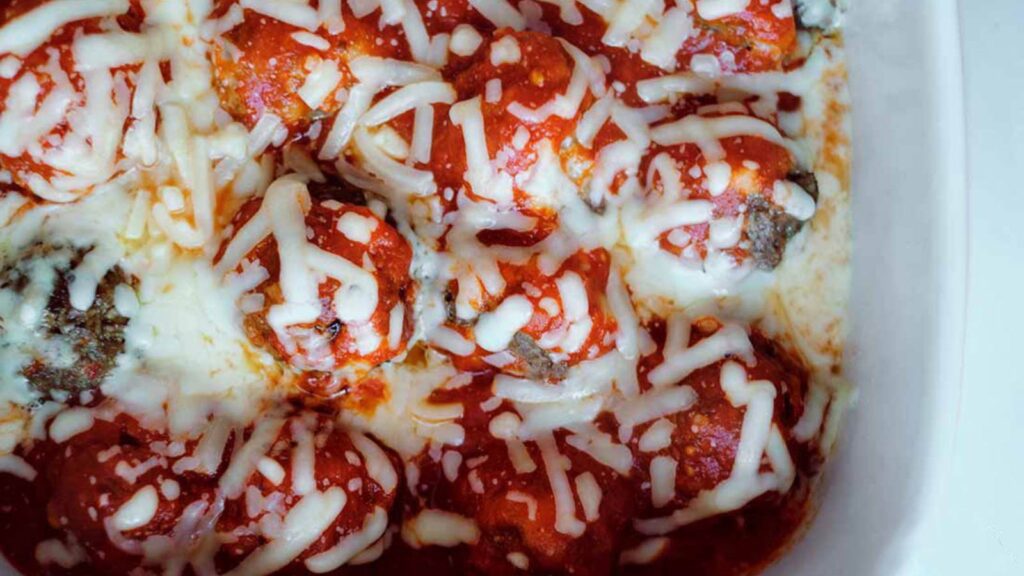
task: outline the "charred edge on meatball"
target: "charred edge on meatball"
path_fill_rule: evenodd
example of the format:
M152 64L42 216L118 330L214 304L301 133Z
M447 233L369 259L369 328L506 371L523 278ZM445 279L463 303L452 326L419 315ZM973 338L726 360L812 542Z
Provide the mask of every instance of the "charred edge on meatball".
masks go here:
M584 204L596 215L601 216L605 213L607 206L606 202L603 198L596 202L591 198L590 187L590 183L588 183L580 188L580 196L582 199Z
M457 326L470 326L473 322L459 318L457 313L456 304L456 297L453 291L447 288L444 292L444 305L447 323Z
M819 198L819 190L817 181L813 172L807 171L793 171L786 176L788 180L798 185L811 196L813 200L817 203Z
M747 204L748 223L747 232L751 246L750 250L756 266L761 270L771 271L781 262L787 243L803 226L802 222L786 213L779 207L759 195L749 197ZM794 171L787 174L787 179L801 187L817 204L819 197L819 187L814 173L810 171Z
M71 367L50 366L43 358L37 358L23 370L23 374L38 392L49 397L63 393L76 393L97 388L110 370L115 366L117 357L125 350L125 328L129 320L118 312L114 304L115 289L120 283L135 287L136 280L127 276L118 266L113 268L100 280L92 306L84 311L77 310L70 303L69 285L73 280L73 270L82 260L89 250L72 250L39 244L29 249L19 262L26 263L66 250L69 254L65 261L57 266L54 287L39 325L39 331L45 336L62 338L70 342L79 360ZM21 266L17 265L1 274L0 285L20 292L27 287L29 280Z
M795 375L797 380L804 388L792 393L789 389L790 382L784 379L777 383L782 391L782 411L776 416L789 427L795 426L802 412L798 413L794 404L794 397L802 398L806 395L809 377L807 368L799 355L782 344L758 331L751 333L751 340L756 350L778 364L786 374Z
M822 27L818 21L820 17L820 5L825 2L829 5L828 10L833 14L838 8L835 0L794 0L793 13L797 29L824 34L834 31L834 26Z
M761 270L770 271L777 267L781 261L788 241L800 230L802 224L799 220L788 214L779 207L759 195L752 195L747 202L747 232L750 243L750 252L756 266Z
M509 351L516 357L526 363L526 377L532 380L562 380L567 376L568 366L563 362L555 362L548 353L531 338L522 332L516 332L509 346Z
M371 198L382 199L380 195L374 193L352 185L339 176L327 175L327 180L323 182L310 181L307 185L308 191L313 199L317 201L334 200L346 204L365 207L369 206L369 202ZM388 210L386 215L382 218L386 224L397 229L400 225L394 217L392 211Z
M347 204L362 206L366 206L368 199L365 191L350 184L339 178L331 178L324 182L318 182L312 181L308 183L308 190L311 197L319 201L330 200L335 200Z
M339 320L335 319L324 328L317 324L316 329L320 332L324 333L329 340L332 341L337 337L343 327L343 323Z

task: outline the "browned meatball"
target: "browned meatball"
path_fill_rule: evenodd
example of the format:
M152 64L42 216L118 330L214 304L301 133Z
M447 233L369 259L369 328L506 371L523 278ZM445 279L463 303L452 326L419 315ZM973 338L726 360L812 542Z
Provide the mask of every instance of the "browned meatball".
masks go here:
M244 325L249 336L256 343L269 349L297 369L307 371L303 386L309 392L326 397L336 395L361 378L370 369L401 354L412 335L415 286L410 275L412 248L398 230L376 215L368 207L313 197L303 184L274 183L263 198L252 199L241 207L233 221L236 233L278 206L281 199L289 201L289 194L297 194L311 203L302 221L310 232L309 240L323 254L354 268L372 261L372 271L365 273L364 285L326 275L318 283L315 295L319 298L309 319L275 328L271 321L275 310L288 302L282 287L282 262L294 255L281 253L277 238L266 230L262 239L245 254L235 254L234 237L226 242L220 258L236 258L233 262L218 262L226 271L252 265L265 269L268 277L248 294L258 297L261 306L245 312ZM354 313L342 310L348 302L371 302ZM325 192L322 187L313 192Z
M696 395L691 407L636 429L631 445L636 457L638 516L633 546L653 537L667 537L666 544L653 563L628 569L639 574L669 574L680 565L686 565L689 573L704 576L740 575L769 563L807 517L809 484L821 460L817 451L793 438L792 430L803 413L808 378L804 369L775 343L755 333L751 337L753 358L730 357L695 370L674 386L688 386ZM739 381L742 386L770 386L774 389L770 425L779 435L787 453L783 458L767 449L755 473L763 475L776 474L780 480L775 484L766 476L761 479L769 485L764 490L755 488L748 496L736 495L751 486L733 478L737 473L737 454L744 434L756 434L755 430L743 431L750 405L740 400ZM705 318L692 326L690 347L722 331L721 323ZM656 468L667 464L673 469L669 495L659 501L654 485L658 482ZM661 362L661 351L647 358L641 369L642 375ZM666 523L659 529L659 522L673 516L678 521ZM656 426L670 431L658 434ZM652 332L658 337L661 331L660 326Z
M318 119L329 118L341 108L341 102L333 91L319 105L311 108L299 93L309 74L322 64L332 67L341 76L336 89L349 89L357 81L347 66L351 60L362 55L408 59L406 43L398 27L390 26L378 29L377 22L378 12L358 19L347 8L343 12L344 30L332 35L326 28L316 32L330 44L325 50L300 42L295 35L309 31L244 9L244 20L224 34L211 53L216 88L223 106L236 119L251 127L266 113L277 115L293 134L300 133ZM225 0L218 3L217 15L238 7L236 0Z
M144 542L149 541L149 546L155 546L158 539L165 539L169 545L185 509L197 501L213 503L212 484L199 478L183 479L173 474L167 452L154 451L154 442L161 440L164 447L167 439L142 429L130 417L120 417L113 422L96 420L90 429L55 447L53 459L47 463L46 471L52 488L46 510L50 526L71 536L85 551L91 566L106 573L127 573L144 563ZM149 554L160 556L153 547ZM190 534L178 534L178 540ZM184 540L174 544L181 547Z
M479 406L490 398L490 377L482 374L471 386L453 392L452 397L461 399L466 410L460 422L467 434L462 445L448 449L437 461L428 453L419 460L420 482L404 515L403 539L415 545L420 538L418 528L421 515L463 518L462 544L449 550L459 573L481 574L515 574L523 572L550 574L602 575L614 573L619 549L632 514L633 498L628 479L567 443L565 430L524 439L516 456L505 441L494 436L504 436L519 418L508 401L489 412ZM421 544L421 551L431 551L430 541ZM555 495L555 484L568 490ZM457 538L442 545L455 546Z
M398 460L370 437L343 429L324 416L306 412L292 417L285 422L271 448L260 461L259 472L252 473L237 496L229 499L217 526L218 532L232 535L233 540L223 547L219 555L220 564L241 574L257 563L260 548L278 537L284 526L298 522L327 521L297 557L279 568L284 573L304 574L334 570L357 558L372 559L383 553L382 539L389 524L392 507L400 490ZM363 540L355 547L349 542L347 552L338 545L349 537Z

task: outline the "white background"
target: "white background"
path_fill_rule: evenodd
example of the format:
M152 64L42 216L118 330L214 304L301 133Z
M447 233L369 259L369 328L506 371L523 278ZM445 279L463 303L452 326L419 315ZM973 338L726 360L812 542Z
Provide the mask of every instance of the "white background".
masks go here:
M991 576L1024 575L1024 321L1024 51L1024 0L960 0L967 121L968 178L968 275L964 370L948 485L931 516L930 534L921 552L919 574L942 575L965 574Z

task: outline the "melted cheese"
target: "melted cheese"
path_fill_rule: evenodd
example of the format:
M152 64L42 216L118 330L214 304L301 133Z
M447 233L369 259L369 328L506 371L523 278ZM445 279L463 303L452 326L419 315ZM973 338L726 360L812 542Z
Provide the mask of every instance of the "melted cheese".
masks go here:
M742 12L750 4L750 0L696 0L696 9L701 18L708 20L716 20Z
M349 68L359 81L348 93L344 106L335 118L319 152L319 159L324 160L336 159L347 145L360 118L370 107L374 97L379 91L392 86L405 86L421 82L437 80L441 77L435 69L412 63L366 56L361 56L349 61Z
M322 60L312 69L297 92L304 103L312 109L320 108L332 95L342 78L337 62L330 60Z
M278 418L268 418L259 422L250 437L238 452L233 457L231 463L218 482L219 487L228 498L235 498L241 495L247 480L255 470L260 461L274 443L285 422Z
M684 42L692 36L694 32L692 17L689 12L689 3L683 3L683 5L674 7L666 11L662 20L651 34L645 39L641 53L642 58L647 62L664 70L673 71L676 67L676 55L682 47Z
M675 459L667 456L657 456L650 462L649 472L651 480L651 499L652 505L656 508L661 508L668 504L675 496L675 491L676 475L678 463Z
M316 10L303 3L295 2L278 2L271 0L241 0L240 5L245 8L255 12L300 28L304 28L310 31L315 31L319 26L319 17Z
M65 442L71 438L86 431L92 427L94 422L94 417L92 411L88 409L80 407L76 407L64 411L57 415L50 426L49 433L50 437L54 442L61 443Z
M326 39L321 36L303 31L292 33L291 37L297 42L324 52L329 49L331 45ZM321 6L328 6L330 2L323 2ZM340 13L340 5L338 5L339 11ZM322 14L320 19L323 19Z
M603 495L602 491L593 474L589 472L584 473L576 476L574 483L582 506L585 518L587 522L593 522L600 518L600 506Z
M355 146L360 154L367 171L380 180L390 189L394 191L393 196L396 200L403 196L428 196L434 193L436 189L433 174L428 171L415 169L397 161L386 153L364 128L358 128L354 134Z
M316 488L315 457L314 439L313 432L309 429L308 424L312 424L316 421L307 422L298 419L291 421L291 431L295 445L292 456L291 476L292 488L296 494L302 496L310 493ZM257 469L265 459L261 458L257 463Z
M388 525L388 514L383 508L375 507L373 511L366 517L360 530L344 537L333 547L310 557L305 562L305 566L313 573L325 573L330 572L350 562L383 536Z
M419 105L415 108L414 123L414 130L410 150L410 158L416 162L425 163L429 162L432 150L434 119L435 115L433 105Z
M511 490L506 493L506 499L512 502L516 502L524 504L527 508L527 518L531 521L535 521L537 517L537 510L538 504L536 499L528 494L515 490Z
M393 492L397 486L398 478L397 472L387 455L378 444L361 433L352 433L351 437L353 442L363 457L368 475L386 492Z
M577 518L575 500L566 472L566 461L559 452L553 436L548 434L538 437L537 442L540 449L547 477L550 484L555 505L556 518L555 523L555 530L563 534L575 537L579 537L586 529L586 524Z
M256 471L273 486L289 480L299 501L264 526L272 536L235 573L266 574L295 561L340 518L348 499L366 489L363 481L319 491L317 436L310 423L266 411L291 397L293 372L247 342L241 317L267 303L251 290L268 279L268 272L245 256L268 237L278 242L283 302L274 303L271 325L286 347L300 345L289 328L313 320L320 309L318 286L330 276L344 287L330 304L344 322L359 326L377 309L374 274L311 243L305 221L311 202L305 181L324 182L330 170L312 159L332 161L342 177L374 194L369 206L414 243L417 307L388 309L386 334L372 333L365 341L398 349L409 321L417 338L464 357L482 347L494 365L507 366L509 340L532 318L533 306L512 296L482 315L477 303L504 293L501 263L521 264L533 258L553 278L566 258L581 249L609 248L614 262L605 297L618 326L613 352L573 367L558 386L501 375L486 403L490 434L504 443L516 475L536 473L539 454L552 495L558 533L579 537L600 516L601 488L594 473L570 469L561 441L616 474L628 474L635 464L627 442L634 428L648 424L637 445L654 456L648 471L654 507L671 504L677 462L660 451L672 445L672 416L695 403L694 390L676 384L694 370L732 357L750 362L751 345L737 323L689 348L688 321L671 320L663 361L648 374L654 388L640 394L636 361L655 347L640 321L678 309L746 317L747 311L717 303L743 272L722 251L741 245L744 220L716 217L711 203L686 199L681 174L692 168L712 195L723 195L740 177L724 159L721 140L747 135L783 146L805 167L819 137L810 113L824 107L812 81L831 60L819 49L794 73L731 74L728 59L704 55L691 59L691 71L640 81L636 92L652 107L631 109L620 101L621 86L606 87L607 62L562 43L575 64L566 91L534 109L515 102L507 110L525 123L542 124L553 116L576 122L575 140L594 155L593 163L565 159L562 142L545 141L531 151L530 132L521 126L509 142L494 142L480 102L499 103L510 87L489 81L485 93L461 102L439 71L450 54L469 57L484 40L468 23L430 37L420 10L411 0L291 2L244 0L213 21L209 4L142 3L147 18L140 31L124 32L112 19L129 8L122 0L55 0L0 27L0 74L13 80L0 112L0 152L52 167L52 175L0 172L0 183L22 178L38 198L66 206L38 205L13 192L0 197L0 262L5 270L35 241L82 248L88 255L71 269L69 255L35 261L26 293L0 288L0 414L0 452L6 453L27 435L62 442L88 431L94 419L109 414L45 399L21 372L42 346L50 359L71 367L78 358L67 342L46 340L39 330L58 271L71 271L70 300L77 311L90 309L106 273L116 265L134 280L115 289L115 308L128 319L125 352L102 384L102 394L149 429L197 443L192 452L117 463L116 473L132 484L155 469L220 476L215 500L186 503L172 535L130 540L120 532L147 526L160 503L187 495L171 478L139 489L105 524L113 545L154 565L207 567L220 543L212 527L230 498L263 510L275 500L246 487ZM356 82L341 91L341 61L319 60L296 93L310 109L343 106L333 120L318 121L305 136L324 145L307 153L290 141L283 119L265 112L248 131L217 104L207 50L238 51L221 36L247 18L270 18L296 27L289 40L322 52L345 27L342 10L401 28L415 63L356 55L346 62ZM431 403L432 391L468 381L431 350L420 366L398 360L375 370L389 397L372 413L342 413L357 449L351 456L386 493L398 490L398 469L376 439L399 455L414 493L418 471L410 461L429 447L452 482L465 472L471 491L485 493L481 475L452 448L466 442L462 403ZM721 388L744 415L740 445L729 480L667 516L638 521L640 531L654 535L736 507L769 490L786 491L796 475L782 432L773 422L771 383L746 381L739 363L727 362ZM588 2L583 5L609 23L602 42L627 49L663 70L672 72L697 18L725 19L748 7L741 0L706 0L667 7L658 1ZM813 230L807 256L787 257L777 276L803 335L797 344L817 367L830 361L813 343L833 338L821 308L805 309L793 266L820 267L822 245L836 242ZM557 276L558 296L537 305L551 315L564 314L566 325L545 335L544 348L557 353L579 352L591 333L591 299L580 273ZM387 510L375 507L355 530L305 561L317 573L377 558L390 543ZM469 190L438 190L430 169L436 115L452 104L448 118L463 132ZM456 546L480 540L473 520L430 509L407 521L401 533L414 545ZM519 212L514 190L558 215L559 228L535 247L486 247L475 238L481 229L533 230L538 221ZM708 225L709 253L700 274L722 276L704 283L678 271L688 265L656 246L664 235L684 248L681 226ZM63 71L55 50L41 66L23 70L23 59L63 26L95 18L99 29L77 34L69 45L74 71ZM470 6L496 27L542 27L536 3L472 0ZM833 388L813 385L793 437L806 442L821 433ZM722 90L759 96L749 107L727 102L678 119L668 107L686 96ZM822 207L794 183L779 181L771 197L788 215L811 221ZM704 164L678 167L667 154L654 158L646 176L637 172L652 142L661 146L697 145ZM73 540L41 542L35 551L40 563L73 566L86 557ZM458 282L457 316L474 324L472 341L443 325L442 286ZM336 230L355 244L369 241L380 222L346 212ZM654 537L621 554L621 563L651 563L664 551L667 540ZM252 196L263 196L263 208L239 231L224 227L234 208ZM496 66L522 61L521 47L510 36L491 44L489 57ZM289 471L266 455L286 424L295 440ZM511 149L537 154L536 164L514 180L504 170ZM799 94L810 112L774 116L779 90ZM37 473L23 458L0 455L0 470L31 481ZM826 211L840 209L840 183L818 171ZM582 23L581 7L572 1L548 0L570 26ZM608 411L619 421L618 439L598 431L593 422ZM597 134L611 121L624 139L597 148ZM507 492L536 521L538 502L532 495ZM391 123L411 111L415 119L410 142ZM529 567L526 554L512 551L507 558L514 567ZM771 7L779 19L791 18L788 1ZM210 263L223 242L226 248L217 267ZM582 110L588 91L595 103Z
M0 456L0 473L4 473L13 475L27 481L33 481L37 475L37 471L27 462L21 457L11 454Z
M603 74L584 53L574 46L563 41L562 45L572 58L574 62L573 72L565 93L559 94L539 108L530 108L514 101L508 108L508 112L524 121L536 124L541 123L550 116L554 115L563 118L573 118L578 112L583 99L592 83L603 83Z
M827 389L819 383L812 383L804 404L804 411L799 420L792 430L792 434L795 439L802 442L810 441L821 431L825 416L825 412L831 398Z
M469 4L488 20L497 27L508 27L517 30L522 30L526 26L526 21L522 14L518 11L506 0L469 0Z
M493 417L489 424L489 431L492 436L505 441L509 458L517 474L527 474L536 470L536 464L525 445L518 437L521 421L517 415L511 412L504 412Z
M620 424L620 439L627 439L631 436L633 427L666 416L687 410L697 402L697 395L689 385L659 389L654 389L632 399L623 402L613 409Z
M658 537L654 538L648 538L635 547L623 551L620 555L619 563L622 565L644 565L649 564L657 560L668 548L671 542L670 538L664 537Z
M97 0L86 3L74 0L57 0L43 4L8 22L0 30L0 53L10 53L20 56L26 56L41 45L53 34L63 26L81 20L92 18L122 14L129 9L129 2L125 0Z
M410 546L417 549L426 546L432 546L453 547L462 544L474 544L480 539L480 531L475 521L471 519L448 511L432 509L427 509L404 521L402 528L402 537L404 542Z
M648 428L639 439L638 446L641 451L648 452L656 452L666 448L671 445L674 426L670 420L664 419L659 419Z
M123 504L111 518L111 525L116 529L123 532L142 527L149 523L155 516L159 503L157 489L150 485L140 489L133 494L130 499Z
M363 244L368 244L372 236L378 225L378 221L372 218L366 217L354 212L347 212L339 217L335 228L351 241Z
M470 24L460 24L452 31L451 41L449 46L452 53L461 56L469 56L473 54L481 44L483 40L480 34Z
M451 107L449 115L453 123L462 128L466 154L467 170L465 178L476 194L495 201L500 204L509 202L512 196L511 181L504 173L495 174L489 156L481 106L480 96L458 103Z
M446 451L442 458L442 469L446 479L450 482L454 482L458 478L459 472L462 462L462 457L461 453L454 451Z
M493 311L481 315L474 328L474 334L478 345L484 349L493 352L505 350L509 345L514 335L528 323L533 314L533 306L526 297L515 295L507 298Z
M750 357L754 349L744 329L738 325L728 324L713 335L700 341L691 347L666 348L664 362L651 370L648 376L650 382L658 388L678 382L697 369L715 363L731 355Z
M513 64L519 62L521 58L521 53L519 45L514 36L506 36L491 45L490 50L490 61L493 66L500 66L504 64Z
M704 157L709 161L721 160L724 156L724 150L719 141L726 138L741 136L755 136L795 151L795 145L789 140L783 137L777 129L769 123L754 117L737 115L714 117L703 117L692 115L671 123L659 125L652 129L651 136L654 142L666 146L692 143L699 146Z
M631 451L624 445L615 443L609 435L598 431L593 426L577 425L572 428L575 433L565 438L567 444L587 454L600 463L614 470L621 475L628 475L633 466L634 461Z
M280 485L284 479L286 473L283 467L276 461L267 457L262 457L257 463L257 469L263 477L267 479L273 485Z
M379 101L363 115L360 122L368 126L375 126L389 121L409 111L419 107L438 103L449 104L453 103L456 98L455 90L449 83L436 81L424 81L402 87Z
M43 566L54 564L66 570L88 560L87 552L70 536L68 544L56 539L44 540L37 545L34 554L36 561Z
M264 575L276 572L294 560L320 537L337 518L345 507L347 500L346 493L340 488L334 487L324 492L314 492L303 497L285 516L281 535L277 538L259 548L227 574L231 575Z

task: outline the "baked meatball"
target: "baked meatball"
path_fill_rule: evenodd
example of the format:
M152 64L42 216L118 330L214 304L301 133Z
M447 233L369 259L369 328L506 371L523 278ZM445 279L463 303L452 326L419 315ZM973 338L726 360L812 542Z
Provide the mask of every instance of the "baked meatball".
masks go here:
M156 562L191 543L192 534L183 533L178 527L186 508L208 510L214 501L213 484L198 476L183 479L172 471L172 457L183 453L184 445L174 448L167 439L143 429L130 417L122 416L111 422L96 420L90 428L54 448L53 457L45 467L51 489L46 509L51 527L71 536L85 552L91 565L107 573L126 573L148 562Z
M284 421L266 453L259 458L256 469L242 484L221 485L230 498L217 525L218 532L228 535L228 542L219 552L219 563L233 574L246 574L254 570L266 570L269 561L276 573L321 573L334 570L350 562L369 561L381 555L385 547L383 540L394 502L400 490L397 460L373 439L358 432L350 432L336 425L326 416L307 412L295 415ZM293 557L284 561L273 559L272 543L287 532L303 531L299 538L305 546Z
M644 233L631 236L635 244L657 241L661 249L675 255L691 268L714 272L724 269L748 269L773 270L781 261L788 242L814 214L817 195L816 181L812 173L804 172L788 143L771 122L754 116L744 104L732 103L705 107L703 113L686 116L681 120L656 126L651 130L655 144L640 163L645 179L645 198L633 208L648 223ZM689 131L698 124L714 135L709 139L694 139Z
M449 393L462 400L466 410L460 424L467 430L465 443L419 458L419 485L413 488L414 497L405 510L402 536L406 544L428 551L433 547L451 547L452 560L461 574L515 574L524 570L547 574L610 575L617 564L617 550L623 539L632 513L633 499L627 478L572 445L565 431L544 432L532 437L520 435L521 419L508 401L484 410L491 398L486 378L481 378L468 387ZM437 526L450 526L442 532Z
M609 308L605 291L609 276L610 256L601 249L590 252L580 252L569 257L552 273L547 273L537 257L522 265L501 265L504 287L498 296L483 291L473 294L460 293L460 283L452 282L447 323L434 336L435 347L452 356L456 365L465 370L481 370L496 369L509 374L537 380L560 380L566 376L568 369L584 361L598 358L613 348L617 324ZM480 313L472 320L460 319L460 304Z
M609 83L618 83L623 98L631 107L643 104L635 89L638 81L673 72L693 72L707 76L737 73L754 73L782 69L796 51L796 26L792 12L784 9L789 3L750 2L745 8L728 14L696 8L691 1L666 2L662 17L635 18L625 12L617 12L613 3L604 7L577 4L568 9L559 4L541 3L543 21L554 35L561 37L588 53L606 58ZM608 11L603 15L593 11L600 9Z
M580 52L550 36L534 32L515 32L504 29L498 31L453 78L458 101L438 123L430 166L434 173L438 189L444 196L449 208L466 211L465 202L496 203L500 212L517 214L523 222L501 227L501 220L484 230L478 230L479 241L487 245L530 246L544 239L557 227L558 192L550 182L544 182L545 166L551 162L578 184L587 178L593 163L593 152L575 141L576 124L593 100L589 85L595 73L588 58ZM462 195L467 197L461 204L458 197Z
M230 282L237 282L242 293L239 301L246 330L253 341L269 349L298 370L322 373L307 379L312 392L330 397L373 367L402 353L413 329L413 303L416 291L410 276L412 249L400 233L367 207L311 197L304 182L285 177L272 184L264 198L254 199L243 206L233 220L234 235L224 246L218 262L219 270L231 274Z
M311 31L243 8L236 0L220 0L214 14L238 22L215 40L211 56L215 86L223 107L237 120L252 128L264 114L275 114L293 136L302 133L315 121L331 117L341 108L346 92L357 82L348 63L360 56L407 59L409 55L405 40L397 26L378 27L379 11L357 18L350 9L342 10L343 24L335 24L314 31L321 40L310 40ZM331 81L328 92L303 86L311 75Z
M665 352L664 346L641 363L641 380L644 385L655 383L660 391L685 389L693 395L685 408L635 427L630 444L635 456L635 475L638 506L631 545L626 547L628 561L631 547L646 544L660 548L640 571L645 574L668 574L682 562L696 574L712 576L743 574L768 563L799 526L807 513L809 483L821 460L815 449L794 439L793 430L803 414L808 374L782 348L756 333L747 338L741 328L704 317L690 327L683 325L688 320L670 319L668 340L673 348L685 341L686 350L727 350L724 360L681 364L693 368L679 381L665 383L671 371L662 368L670 356L678 358L679 351ZM660 327L652 331L657 340L663 333Z
M138 71L139 65L133 64L84 73L76 63L73 48L75 38L104 31L102 23L107 17L127 32L137 32L143 23L144 12L137 0L121 6L105 3L79 11L80 19L62 26L41 43L25 37L25 42L10 42L10 52L0 51L4 69L0 76L0 165L10 173L15 182L42 199L57 202L73 201L96 185L106 181L121 169L116 162L122 158L118 143L125 129L134 83L133 75L121 73ZM0 26L31 16L35 11L48 9L46 0L15 0L0 7ZM111 132L100 135L91 124L99 114L105 122L104 129L116 134L117 141L111 142Z

